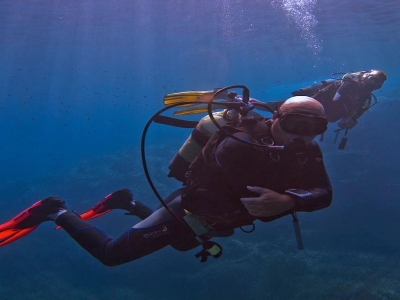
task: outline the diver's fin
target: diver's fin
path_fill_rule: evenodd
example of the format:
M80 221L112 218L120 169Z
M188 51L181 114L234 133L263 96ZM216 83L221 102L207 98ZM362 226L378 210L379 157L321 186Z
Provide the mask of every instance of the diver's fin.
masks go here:
M107 213L114 209L122 209L127 211L133 215L140 215L138 204L137 205L138 201L134 201L132 193L127 189L122 189L108 195L99 202L92 208L88 211L80 215L81 219L85 220L89 220L98 217Z
M195 107L194 107L182 110L175 111L173 114L175 116L180 116L196 114L204 113L208 111L208 106L197 106Z
M39 208L42 204L42 200L39 201L33 204L33 205L21 212L9 221L2 224L0 224L0 247L8 244L26 235L36 229L40 224L44 220L34 218L34 214L37 210L34 208Z
M112 210L107 204L107 200L108 200L111 198L112 194L109 194L89 210L85 212L80 215L80 218L84 220L89 220L95 218L96 218L109 212Z
M25 229L21 229L11 228L5 230L0 233L0 247L8 244L26 235L38 227L40 225L36 225L36 226L29 228Z
M89 210L79 215L82 220L90 220L101 216L111 211L113 209L108 206L107 201L111 198L112 194L109 194ZM62 226L58 226L54 228L57 230L62 228L60 227Z
M180 116L204 113L208 112L208 105L204 105L195 107L192 108L188 108L183 110L175 111L173 115L176 116ZM211 106L211 110L218 109L239 109L244 106L244 104L240 102L228 102L224 101L226 102L214 102Z
M96 205L91 209L86 212L82 213L80 216L80 218L84 220L88 220L96 218L109 212L113 209L111 209L108 208L101 203L99 203Z
M220 89L213 89L215 90L201 91L190 91L175 93L167 94L164 98L163 102L165 106L166 106L182 102L184 103L188 102L192 102L207 103L213 100L213 94ZM227 91L224 91L220 93L214 99L231 100L228 95L229 95ZM187 104L182 104L182 106L186 106L197 105L193 103L189 103Z
M208 102L212 99L212 95L215 93L211 90L209 91L189 91L176 93L168 94L165 96L163 102L165 106L166 106L182 102L186 103L187 102ZM184 106L189 106L194 105L193 103L189 103L186 105L181 105Z
M114 193L111 193L105 197L101 200L89 210L79 215L82 220L90 220L101 216L111 211L111 210L116 207L110 207L112 202L112 197ZM61 228L61 226L57 226L55 229L57 230Z
M208 106L207 106L201 105L203 106L197 106L192 108L188 108L183 110L176 111L172 114L175 116L180 116L196 114L205 113L208 111ZM221 102L221 104L215 103L212 104L212 110L220 108L224 109L228 107L227 106L224 102Z

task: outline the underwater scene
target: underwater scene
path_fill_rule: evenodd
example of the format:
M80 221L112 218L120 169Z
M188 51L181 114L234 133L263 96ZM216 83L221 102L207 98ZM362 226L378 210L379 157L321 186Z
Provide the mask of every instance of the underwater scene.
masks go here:
M292 92L331 78L341 79L344 74L357 74L361 71L378 70L385 72L387 79L380 88L374 89L371 101L350 129L339 128L337 122L330 122L324 135L315 138L321 148L333 191L332 204L327 208L311 212L298 212L304 249L299 251L291 215L269 222L254 221L255 230L249 234L237 228L233 236L212 238L224 249L219 259L210 257L203 264L196 256L200 247L183 252L167 247L128 263L112 267L105 266L80 247L64 230L55 230L55 222L45 222L28 234L0 248L0 300L23 299L272 299L361 299L400 299L400 161L398 157L400 146L400 57L400 0L251 0L122 0L118 1L94 0L1 0L0 5L0 117L2 142L0 146L0 223L4 224L39 200L55 195L63 199L68 209L82 214L115 190L130 188L135 198L155 211L160 204L147 179L147 173L162 199L182 187L182 183L168 175L171 160L192 132L192 128L182 128L148 121L164 107L164 97L169 94L190 91L214 91L231 85L243 85L249 89L250 97L265 102L281 101L292 97ZM89 222L114 238L119 237L141 220L137 216L125 215L123 210L116 209ZM197 121L208 115L204 109L200 114L187 114L177 119ZM163 114L169 116L181 108L174 107ZM259 110L260 115L270 118L271 112ZM0 243L5 240L0 229Z

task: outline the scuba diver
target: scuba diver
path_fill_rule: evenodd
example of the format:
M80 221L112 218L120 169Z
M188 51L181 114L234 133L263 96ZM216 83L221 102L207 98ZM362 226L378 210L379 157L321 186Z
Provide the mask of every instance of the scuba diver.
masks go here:
M305 95L312 97L322 103L325 109L326 115L328 122L338 122L339 128L346 129L351 129L356 125L359 117L372 106L372 97L376 97L371 92L375 90L380 89L387 78L385 72L378 70L371 70L367 71L361 71L354 73L345 73L341 79L333 81L329 80L321 82L326 84L326 86L320 86L317 91L313 90L301 89L292 93L295 96Z
M333 73L331 79L324 80L307 87L292 92L292 96L309 96L319 101L324 107L328 122L333 123L337 122L339 129L334 130L336 134L335 143L340 132L344 130L345 132L339 145L339 149L344 149L346 145L348 130L354 127L357 123L359 118L374 105L378 102L372 91L380 89L387 78L386 73L382 71L373 69L368 71L361 71L353 73ZM261 105L258 108L263 110L262 105L270 109L281 105L283 101L264 102L251 98L250 103ZM338 74L345 74L339 79L333 77Z
M341 79L334 78L321 81L309 87L302 88L291 93L294 96L309 96L319 101L324 107L328 122L334 123L338 121L339 128L344 129L352 129L357 123L358 118L372 106L372 98L376 99L372 92L373 91L381 88L387 77L386 73L382 71L373 69L368 71L361 71L353 73L345 73ZM269 104L279 105L283 102L276 101ZM336 75L341 73L335 73L331 75Z
M107 196L88 211L80 215L66 208L64 201L57 197L50 197L37 202L6 223L0 225L0 246L10 243L32 231L43 222L53 221L62 228L84 249L106 266L115 266L129 262L159 250L169 245L180 251L186 251L202 245L203 249L195 255L203 262L210 256L217 258L222 254L222 247L210 239L232 235L235 229L249 225L254 227L255 220L267 222L289 215L293 216L298 246L302 248L296 212L310 212L328 207L332 200L332 188L324 165L321 150L313 138L327 130L327 121L323 107L318 101L306 96L297 96L288 99L276 110L271 118L244 118L236 122L228 123L214 133L189 168L185 187L176 191L165 199L166 206L160 208L153 212L143 204L133 198L132 193L126 189L119 190ZM104 214L114 209L126 210L127 214L137 216L142 220L116 239L110 237L97 227L86 221Z

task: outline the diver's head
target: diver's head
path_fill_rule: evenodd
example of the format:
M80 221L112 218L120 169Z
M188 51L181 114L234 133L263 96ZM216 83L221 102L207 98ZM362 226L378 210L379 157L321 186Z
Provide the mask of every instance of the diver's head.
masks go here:
M272 121L272 136L276 144L286 146L290 144L295 140L302 139L306 145L314 139L316 135L321 134L326 131L328 122L326 118L324 109L321 103L311 97L303 96L295 96L286 100L274 114Z
M364 73L361 77L361 83L365 86L369 87L371 90L375 90L381 88L384 82L387 78L387 76L385 72L378 70L371 70L369 71Z

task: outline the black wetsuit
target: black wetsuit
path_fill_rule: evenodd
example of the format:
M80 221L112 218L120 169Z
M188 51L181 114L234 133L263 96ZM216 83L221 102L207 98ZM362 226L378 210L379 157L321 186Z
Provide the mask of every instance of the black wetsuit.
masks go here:
M296 211L312 211L329 206L332 198L331 186L323 164L321 151L316 143L310 144L308 157L299 159L286 152L272 154L259 148L246 145L227 137L212 153L203 152L196 160L208 169L208 173L201 173L195 185L189 185L184 194L184 202L179 195L172 195L169 206L179 217L184 215L183 207L203 218L217 230L231 230L239 226L250 223L256 219L248 213L240 202L239 198L253 195L246 189L247 185L264 187L282 193L289 188L300 188L311 192L313 196L296 202ZM66 212L57 218L56 223L64 229L85 249L105 265L112 266L131 261L151 253L169 245L180 251L192 249L199 245L193 232L186 226L171 216L165 208L160 208L144 220L138 223L117 239L111 238L96 227L81 219L72 212ZM255 141L248 133L240 132L235 134L247 140ZM290 211L268 218L258 218L264 221L270 221L290 213ZM194 175L192 171L192 180Z
M297 149L281 151L277 150L273 151L239 142L231 138L225 138L222 142L218 142L218 132L211 137L202 154L197 157L189 169L189 184L183 195L183 206L189 211L204 218L208 224L216 224L212 227L223 230L232 226L237 227L250 223L257 219L248 212L240 201L240 197L253 197L257 196L248 190L246 186L256 186L270 189L284 195L285 190L295 188L310 192L313 196L296 201L295 210L308 212L324 208L330 205L332 198L332 191L330 182L324 166L321 150L316 142L309 144L303 155L299 156ZM256 138L245 132L236 132L235 136L253 143L259 143L261 139L269 144L273 142L270 136L271 121L264 119L267 133ZM288 211L274 217L257 218L263 221L268 222L289 214L292 212ZM207 149L208 147L216 150Z
M201 244L195 239L194 233L186 226L176 220L166 209L162 207L154 212L148 217L135 225L117 239L113 239L97 227L79 218L79 216L73 212L67 212L61 215L57 218L56 223L60 226L87 251L105 265L109 266L113 266L125 263L139 258L154 252L169 245L180 251L186 251L195 248ZM177 216L182 217L184 212L180 204L180 196L175 197L172 193L172 199L169 206Z
M362 115L366 111L363 107L366 101L371 98L371 89L355 81L347 81L343 82L342 80L330 84L311 97L319 101L324 107L327 118L329 122L335 122L342 118L352 116L356 119ZM332 101L339 87L341 96L338 101Z

